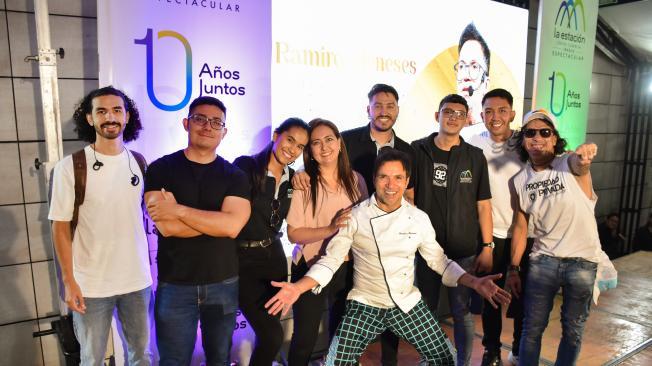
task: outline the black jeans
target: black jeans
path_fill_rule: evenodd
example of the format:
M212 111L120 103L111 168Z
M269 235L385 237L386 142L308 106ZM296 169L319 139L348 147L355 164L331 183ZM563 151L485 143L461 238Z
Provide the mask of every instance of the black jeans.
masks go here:
M502 329L502 316L500 303L496 309L486 300L484 300L482 312L482 322L483 334L482 343L485 348L490 351L499 353L501 347L500 336ZM511 244L511 238L506 239L493 237L495 247L493 250L493 264L491 272L486 274L503 274L502 278L495 282L503 289L508 266L511 262L510 258ZM485 275L484 273L478 275ZM516 330L516 326L513 328Z
M330 282L318 295L309 291L301 295L297 302L293 306L293 314L294 328L288 355L288 366L304 366L308 364L316 343L321 318L327 301L329 306L329 341L334 336L335 332L345 313L346 307L346 297L352 286L352 261L342 263ZM296 282L307 273L308 269L305 259L301 258L299 264L292 264L292 282Z
M514 318L512 352L514 355L518 355L518 349L522 332L523 320L523 296L525 292L525 281L529 260L529 255L532 249L533 239L527 239L526 249L521 260L521 271L519 275L521 279L522 288L521 297L518 299L513 297L507 312L507 316ZM482 315L483 338L482 341L483 346L489 351L499 353L502 345L500 341L500 337L502 330L502 317L500 304L496 310L488 301L484 300ZM491 274L502 273L503 277L497 281L498 286L504 287L507 270L511 262L511 238L503 239L494 237L493 239L496 246L493 252L493 266Z
M276 240L270 246L263 248L239 248L240 283L239 302L240 308L256 335L256 340L249 364L253 366L270 366L281 348L283 340L283 331L280 320L280 316L271 316L263 306L272 296L278 292L278 288L272 287L270 281L287 281L287 260L280 241Z

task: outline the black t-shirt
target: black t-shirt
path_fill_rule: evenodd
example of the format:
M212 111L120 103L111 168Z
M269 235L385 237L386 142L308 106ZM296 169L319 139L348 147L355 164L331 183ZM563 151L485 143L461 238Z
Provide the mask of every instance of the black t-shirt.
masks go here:
M430 214L432 223L436 233L438 242L443 245L447 242L446 234L447 202L448 163L450 155L450 151L445 151L439 148L433 143L429 145L433 163L433 179L432 183L433 197L431 204Z
M238 239L247 240L262 240L276 237L279 232L288 212L292 193L292 189L290 181L293 172L290 168L288 180L284 181L280 186L277 198L279 204L277 212L279 219L273 223L277 224L272 226L271 218L272 214L272 202L275 198L275 178L269 176L265 177L265 191L258 191L254 198L252 193L252 210L251 215L247 223L238 236ZM255 162L253 158L249 156L241 156L235 160L233 164L239 168L246 174L251 186L254 184L254 178Z
M188 160L182 149L172 154L164 156L152 163L147 170L145 182L145 191L157 191L163 188L167 191L173 193L178 203L196 209L208 211L219 211L226 196L234 196L249 199L250 192L248 180L243 172L219 156L211 163L201 164ZM204 235L190 238L164 237L158 233L158 252L157 257L159 281L185 285L198 285L216 283L238 275L237 256L235 240L227 237L215 237Z

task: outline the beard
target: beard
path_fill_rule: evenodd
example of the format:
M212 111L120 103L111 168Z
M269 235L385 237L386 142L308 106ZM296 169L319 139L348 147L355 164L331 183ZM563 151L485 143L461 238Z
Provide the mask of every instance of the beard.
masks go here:
M393 127L394 123L395 125L396 120L388 116L381 116L374 118L370 118L371 122L373 126L377 131L384 132L390 131ZM381 122L380 119L382 118L387 118L390 120L387 122Z
M124 130L124 126L120 125L119 123L113 122L109 122L98 125L94 125L94 130L95 128L96 133L104 138L112 140L117 138L121 136ZM107 132L107 131L103 129L107 127L112 127L110 126L117 126L117 131L115 132Z

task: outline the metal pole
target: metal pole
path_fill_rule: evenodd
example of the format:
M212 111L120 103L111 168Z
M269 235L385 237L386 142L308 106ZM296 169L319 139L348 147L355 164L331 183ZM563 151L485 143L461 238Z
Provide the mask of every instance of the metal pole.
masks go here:
M37 36L39 71L42 103L43 121L45 134L46 152L46 161L42 163L46 182L46 187L50 187L51 172L54 166L63 156L61 124L59 105L59 97L57 73L57 52L51 47L48 5L47 0L34 0L34 6ZM66 304L59 296L60 313L65 315L68 311ZM56 280L58 289L59 291L59 281ZM57 262L55 259L55 266Z
M46 149L46 162L39 162L38 157L35 161L36 169L43 167L46 186L50 192L50 180L53 167L63 156L61 124L59 105L59 97L57 73L57 52L51 47L48 6L47 0L34 0L35 19L37 35L38 56L29 56L24 60L39 60L39 75L41 90L42 107ZM56 281L60 318L51 322L52 330L34 332L34 338L50 334L56 334L61 348L65 358L66 366L76 366L80 365L79 350L79 344L75 338L71 319L68 315L69 310L61 293L62 285L60 281L60 270L57 259L54 263L56 269L57 279ZM51 200L50 193L47 200Z
M55 163L63 157L62 143L61 122L59 106L59 98L57 72L57 53L51 46L50 36L49 17L47 0L34 0L35 15L37 36L39 69L42 103L44 129L47 152L46 170L46 179L48 183L51 169Z

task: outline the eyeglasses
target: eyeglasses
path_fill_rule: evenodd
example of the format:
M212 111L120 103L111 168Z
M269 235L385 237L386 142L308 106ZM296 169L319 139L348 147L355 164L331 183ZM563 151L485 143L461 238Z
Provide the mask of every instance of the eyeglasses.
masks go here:
M281 218L278 211L279 211L280 207L280 200L278 199L273 199L271 202L271 208L272 210L270 218L270 225L271 227L275 227L279 225L281 221Z
M542 138L550 138L553 133L553 131L549 128L536 129L534 128L528 128L523 131L525 138L534 138L538 132Z
M442 114L443 112L444 117L450 120L460 119L464 119L467 117L467 113L464 111L458 110L458 111L447 108L441 111Z
M188 117L188 118L198 125L202 127L205 127L209 122L211 127L212 128L216 130L220 130L224 128L225 127L225 123L219 118L209 118L203 115L199 114L194 114Z
M471 80L476 80L482 76L486 73L485 69L480 64L476 62L472 62L468 64L462 61L454 64L453 68L457 73L457 80L462 81L465 71L468 76Z

